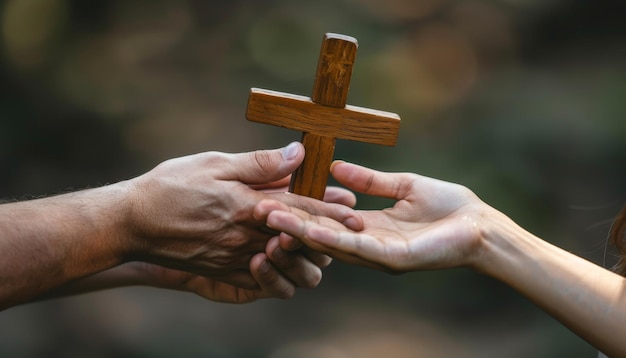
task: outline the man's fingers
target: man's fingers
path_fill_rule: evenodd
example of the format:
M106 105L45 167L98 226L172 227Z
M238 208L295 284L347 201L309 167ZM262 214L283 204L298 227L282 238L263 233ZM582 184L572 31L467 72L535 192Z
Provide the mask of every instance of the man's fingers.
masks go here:
M299 249L303 247L304 246L302 242L296 238L290 235L281 232L278 237L279 239L279 244L282 249L286 251L294 251Z
M266 193L275 192L284 192L288 191L289 183L290 183L291 175L285 177L272 182L261 184L250 184L249 187L253 189L258 191L262 191Z
M302 251L305 257L314 264L320 268L324 268L328 266L332 263L332 257L329 256L325 254L322 254L307 247L302 250Z
M278 235L279 246L285 251L290 252L298 250L300 254L304 255L310 261L317 266L321 268L325 268L332 262L332 258L327 255L317 252L305 246L302 241L286 233L282 232Z
M269 150L260 150L246 153L228 154L226 156L230 162L228 165L224 165L219 176L220 179L229 180L236 180L246 184L264 184L282 179L292 173L300 164L304 157L304 148L301 143L293 142L287 146L279 149Z
M269 241L266 249L266 253L274 267L284 276L294 283L297 287L312 288L316 287L321 280L322 276L321 269L305 257L301 251L288 252L281 248L278 241L278 236Z
M265 253L259 253L254 256L250 262L250 271L252 275L256 280L263 291L269 293L272 297L283 298L289 298L293 296L296 288L292 282L291 282L277 271L275 267L270 263L269 259Z
M234 270L222 275L213 275L212 278L232 285L241 288L250 290L254 290L259 288L259 284L257 284L257 280L252 276L250 271L246 270Z

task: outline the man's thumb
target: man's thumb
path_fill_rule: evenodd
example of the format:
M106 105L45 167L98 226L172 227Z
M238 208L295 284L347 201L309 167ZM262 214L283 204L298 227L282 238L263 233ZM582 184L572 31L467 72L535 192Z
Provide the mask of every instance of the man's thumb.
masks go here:
M293 172L301 163L304 157L304 148L300 142L293 142L285 147L272 150L260 150L251 152L235 154L232 155L232 160L228 168L224 168L224 173L220 176L224 179L237 180L243 183L250 184L262 184L274 181L285 177Z

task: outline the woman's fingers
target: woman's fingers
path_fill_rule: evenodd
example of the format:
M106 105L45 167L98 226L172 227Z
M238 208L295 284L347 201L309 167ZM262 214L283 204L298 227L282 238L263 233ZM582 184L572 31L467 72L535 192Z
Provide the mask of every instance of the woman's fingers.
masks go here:
M351 232L343 225L333 220L323 217L316 217L303 212L296 213L276 210L271 212L267 218L267 225L275 230L280 231L302 240L308 246L316 250L326 253L334 253L338 251L364 258L369 259L375 258L376 256L384 253L384 248L378 240L370 235L355 233Z
M406 177L411 174L401 173L387 173L378 171L354 164L341 161L334 161L331 166L331 173L336 180L348 188L368 195L377 196L394 199L404 199L410 190L410 185L411 181Z
M265 221L269 213L276 210L287 211L297 210L299 211L330 218L341 223L350 229L358 231L363 229L363 221L359 213L352 209L343 205L326 203L302 196L286 193L281 196L275 196L276 200L263 199L253 208L253 217L258 220Z
M327 187L324 196L323 201L329 203L334 203L344 205L354 209L357 201L355 194L351 191L343 188L331 186Z

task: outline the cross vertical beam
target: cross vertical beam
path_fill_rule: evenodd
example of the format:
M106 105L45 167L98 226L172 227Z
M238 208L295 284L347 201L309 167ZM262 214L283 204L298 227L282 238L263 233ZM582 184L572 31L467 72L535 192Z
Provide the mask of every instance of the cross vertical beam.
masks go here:
M322 42L311 99L313 103L336 108L344 108L347 100L352 72L358 46L357 40L352 37L336 34L326 34ZM304 131L301 142L304 146L306 154L303 162L291 177L290 192L318 199L323 198L328 179L330 166L333 159L335 144L335 137L319 135Z

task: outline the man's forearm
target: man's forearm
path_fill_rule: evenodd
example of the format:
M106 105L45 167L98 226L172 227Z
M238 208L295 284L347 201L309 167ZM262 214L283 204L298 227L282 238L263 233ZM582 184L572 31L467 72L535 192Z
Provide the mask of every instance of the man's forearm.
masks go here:
M25 302L54 288L78 278L98 272L121 263L124 255L126 235L124 231L124 220L127 207L125 200L127 189L127 183L120 183L109 186L35 200L0 205L0 310Z

